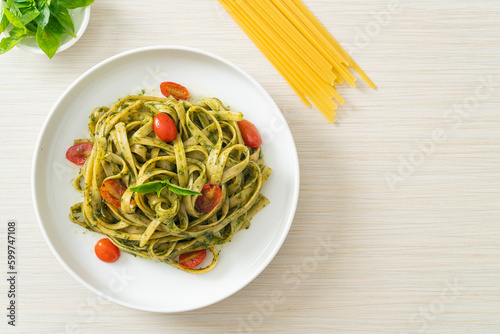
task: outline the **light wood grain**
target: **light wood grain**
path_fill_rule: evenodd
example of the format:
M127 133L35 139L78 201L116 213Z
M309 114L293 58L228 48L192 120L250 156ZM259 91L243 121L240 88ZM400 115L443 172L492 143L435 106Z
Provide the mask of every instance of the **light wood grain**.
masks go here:
M374 92L361 83L359 89L341 88L347 104L340 108L337 125L329 125L317 110L305 108L289 87L215 0L197 0L95 1L88 31L75 46L51 60L16 49L0 57L0 166L1 173L0 212L0 240L5 240L7 219L18 219L19 274L18 333L71 333L73 323L80 333L148 332L155 333L231 333L247 331L285 333L500 333L500 60L500 3L495 0L480 0L468 3L449 0L400 1L401 10L352 55L380 87ZM224 57L242 67L267 89L281 108L294 134L301 162L301 191L296 217L287 240L269 268L239 293L211 307L182 314L147 314L104 302L74 280L54 258L42 237L32 207L30 188L31 160L37 136L53 103L78 76L95 64L124 50L159 44L179 44L202 48ZM353 1L308 0L304 1L343 45L354 47L359 33L377 22L373 13L384 11L392 0ZM456 128L443 113L473 94L492 75L494 91L478 102ZM397 175L402 162L412 157L421 161L392 189L385 177ZM330 236L332 252L314 268L311 258L319 240ZM435 129L447 137L435 144L434 152L422 159L418 143L431 140ZM260 318L257 305L269 305L273 291L282 297ZM2 314L0 332L12 331ZM6 295L5 279L0 280L1 295ZM5 250L1 250L0 265L5 268Z

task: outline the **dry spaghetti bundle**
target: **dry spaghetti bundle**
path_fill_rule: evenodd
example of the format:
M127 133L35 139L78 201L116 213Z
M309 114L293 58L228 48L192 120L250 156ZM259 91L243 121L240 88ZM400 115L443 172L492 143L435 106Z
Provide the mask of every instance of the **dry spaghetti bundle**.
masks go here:
M354 88L356 79L350 71L352 67L368 84L373 89L375 85L326 29L300 0L218 0L224 7L236 22L280 73L304 103L309 106L313 103L331 123L335 122L334 117L337 106L333 99L342 105L344 101L334 86L346 82Z

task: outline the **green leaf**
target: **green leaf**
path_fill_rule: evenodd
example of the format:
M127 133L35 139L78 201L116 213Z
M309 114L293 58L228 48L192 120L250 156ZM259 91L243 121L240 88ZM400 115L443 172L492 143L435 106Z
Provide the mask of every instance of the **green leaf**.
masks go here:
M134 187L130 188L130 190L138 193L145 194L156 191L161 188L164 187L163 181L152 181L154 182L147 183Z
M13 48L19 41L20 40L10 37L5 37L7 38L3 38L0 42L0 54L3 54L7 52Z
M2 33L7 27L10 23L10 22L4 12L4 10L2 6L0 9L0 33Z
M36 24L42 28L45 28L49 21L50 15L50 10L49 5L45 2L47 1L42 1L38 3L37 7L40 13L40 14L35 20Z
M169 190L177 194L185 196L186 195L202 195L201 193L175 185L171 183L167 180L164 181L168 184L168 186Z
M59 4L69 9L73 9L82 7L86 7L90 5L95 1L93 0L54 0L52 1L59 2Z
M58 20L60 24L70 29L70 31L74 33L74 25L71 17L67 8L62 5L57 1L52 1L50 4L50 10L52 15Z
M31 7L35 6L35 1L31 0L13 0L9 1L6 1L10 3L15 3L15 6L20 9L25 8Z
M24 25L20 20L21 13L17 7L10 6L9 7L7 3L4 6L4 13L7 19L15 26L21 29Z
M4 13L9 21L15 26L19 28L23 28L27 24L32 21L37 17L38 17L40 13L36 7L26 7L21 10L17 4L11 1L7 1L4 6Z
M30 22L32 21L40 15L40 13L36 7L31 7L26 10L27 11L22 11L21 22L25 25Z
M152 192L157 192L158 197L160 197L161 192L166 186L171 191L177 194L185 196L186 195L202 195L201 193L175 185L169 182L166 178L165 180L149 182L135 187L130 188L130 190L138 193L145 194Z
M5 1L4 1L6 6L8 7L10 11L11 11L17 16L21 16L21 12L19 8L19 4L15 2L12 0L7 0Z
M51 59L55 54L60 45L61 39L63 34L65 30L58 21L51 17L48 23L45 28L38 27L36 35L36 40L39 46L46 55Z
M11 31L9 37L3 38L0 42L0 54L3 54L10 50L25 37L27 36L27 32L23 29L14 27Z

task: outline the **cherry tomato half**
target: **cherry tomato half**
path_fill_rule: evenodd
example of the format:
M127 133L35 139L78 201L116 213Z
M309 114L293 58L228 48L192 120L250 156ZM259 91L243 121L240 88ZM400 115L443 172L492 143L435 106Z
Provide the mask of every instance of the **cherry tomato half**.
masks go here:
M165 97L173 96L176 100L186 100L188 99L190 95L188 90L183 86L173 82L164 82L160 84L160 88L162 93Z
M220 202L222 198L222 191L220 187L212 183L208 183L204 185L201 191L202 195L198 196L195 202L195 207L198 212L205 213L212 211Z
M100 193L102 198L106 201L112 204L117 208L121 208L121 198L123 194L127 189L115 180L107 180L103 182L103 183L100 189Z
M175 140L178 131L174 122L170 116L164 113L157 113L154 118L153 126L155 134L163 141L169 143Z
M238 121L238 125L243 139L246 145L250 147L255 149L259 148L262 143L262 140L260 134L254 124L246 120Z
M84 165L84 164L86 160L90 155L93 147L93 145L89 143L81 143L74 145L69 148L66 153L66 158L73 163L77 165Z
M204 250L200 250L182 254L179 257L179 263L182 267L187 268L192 268L198 265L205 259L207 253L205 248Z
M115 245L107 238L103 238L96 243L95 248L95 252L97 256L100 260L104 262L111 263L117 261L120 256L120 252L119 248Z

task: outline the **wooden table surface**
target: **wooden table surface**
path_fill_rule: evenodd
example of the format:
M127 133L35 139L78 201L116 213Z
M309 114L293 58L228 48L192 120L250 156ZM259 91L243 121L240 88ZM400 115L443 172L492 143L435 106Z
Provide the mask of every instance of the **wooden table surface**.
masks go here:
M340 0L304 0L311 9L380 87L373 91L361 83L359 89L339 88L347 101L339 110L338 123L330 126L317 110L304 107L291 89L215 0L96 1L86 34L75 46L51 60L16 49L0 57L0 213L1 267L6 269L6 224L9 219L18 220L18 313L16 329L6 325L7 281L1 278L2 307L0 332L39 333L260 333L500 333L500 3L496 0L459 1L445 0L380 0L362 1ZM46 245L35 218L30 189L31 159L40 129L53 104L66 88L90 67L115 54L135 48L162 44L177 44L201 48L226 58L246 70L270 93L280 107L294 135L301 165L301 191L295 219L284 245L269 267L246 288L214 306L179 314L151 314L128 309L103 300L78 283L63 269ZM330 243L320 260L311 260L320 240ZM279 300L273 300L272 294L280 294Z

